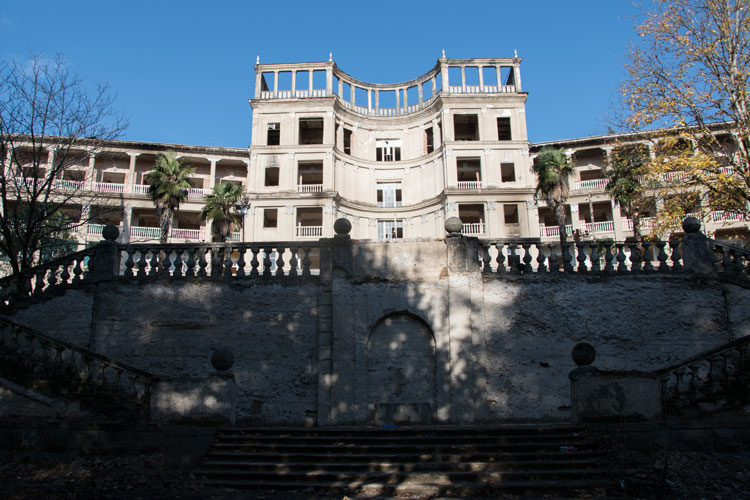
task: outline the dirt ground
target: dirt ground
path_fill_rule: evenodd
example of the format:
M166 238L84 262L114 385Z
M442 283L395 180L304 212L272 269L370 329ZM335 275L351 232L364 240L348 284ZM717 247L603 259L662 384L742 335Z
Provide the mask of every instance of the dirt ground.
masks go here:
M268 500L293 500L354 499L384 500L384 497L350 494L317 493L313 491L254 491L227 489L204 488L192 481L189 473L179 473L162 470L159 455L119 455L115 456L89 456L66 460L16 461L0 464L0 499L15 500L27 499L42 500L152 500L182 499L233 500L247 499ZM483 496L450 497L469 499L502 499L605 498L670 500L685 499L713 499L750 500L750 455L717 454L711 455L681 452L668 455L666 474L663 460L657 460L653 465L630 471L629 476L638 486L625 484L623 490L606 494L601 491L563 495L525 496L494 494ZM424 500L440 498L424 494L402 494L390 498L404 500Z

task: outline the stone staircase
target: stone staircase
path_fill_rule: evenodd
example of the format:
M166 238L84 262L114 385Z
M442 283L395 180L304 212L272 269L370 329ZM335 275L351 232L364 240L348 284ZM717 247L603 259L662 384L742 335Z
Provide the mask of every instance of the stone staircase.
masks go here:
M194 474L198 483L206 486L240 488L345 491L380 494L421 493L432 494L510 492L558 493L562 491L619 488L614 472L608 468L605 451L579 426L550 424L467 427L444 426L389 428L227 428L220 430L215 441Z

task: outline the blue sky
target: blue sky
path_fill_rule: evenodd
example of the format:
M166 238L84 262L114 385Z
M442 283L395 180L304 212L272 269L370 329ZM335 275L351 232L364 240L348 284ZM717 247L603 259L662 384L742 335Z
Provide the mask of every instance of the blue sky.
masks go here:
M251 109L248 102L254 88L254 62L259 54L262 63L298 62L327 60L330 51L341 69L359 80L377 83L393 83L412 79L431 69L444 48L448 58L512 57L514 48L523 59L521 68L524 90L528 91L527 122L530 139L534 142L606 133L605 116L624 75L624 53L633 36L633 17L637 12L630 0L441 1L414 2L382 0L373 3L331 0L320 2L276 1L220 2L100 2L33 2L33 11L21 2L8 2L0 12L0 59L24 60L32 50L63 54L74 70L92 82L106 81L118 92L117 103L131 119L123 139L216 146L247 147L250 143Z

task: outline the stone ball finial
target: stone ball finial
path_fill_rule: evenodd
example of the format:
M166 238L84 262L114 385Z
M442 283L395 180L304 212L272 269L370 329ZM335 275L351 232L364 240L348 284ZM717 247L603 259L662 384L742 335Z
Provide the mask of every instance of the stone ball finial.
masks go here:
M102 229L102 236L105 240L112 241L116 240L119 235L119 227L109 224Z
M233 366L234 360L233 353L228 349L224 348L221 348L214 350L211 356L211 363L214 368L218 371L225 371L229 370Z
M345 218L338 218L334 223L334 230L337 235L348 235L352 228L351 222Z
M445 230L450 234L460 234L463 228L463 224L460 218L454 216L447 219L444 224Z
M594 347L591 344L583 342L575 345L571 353L571 356L576 365L581 366L587 366L592 364L596 356L596 352Z
M695 217L686 217L682 222L682 226L683 230L687 233L698 233L700 230L701 224L700 220Z

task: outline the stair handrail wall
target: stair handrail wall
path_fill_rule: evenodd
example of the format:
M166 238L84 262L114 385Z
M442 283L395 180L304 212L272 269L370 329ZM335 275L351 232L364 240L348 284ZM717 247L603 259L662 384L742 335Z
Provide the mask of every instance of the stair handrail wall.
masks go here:
M157 376L122 362L117 361L79 345L50 336L4 317L0 317L0 353L6 366L19 365L33 372L35 379L58 380L68 380L72 390L79 394L91 394L123 411L136 411L140 417L149 418L152 389L159 380Z

